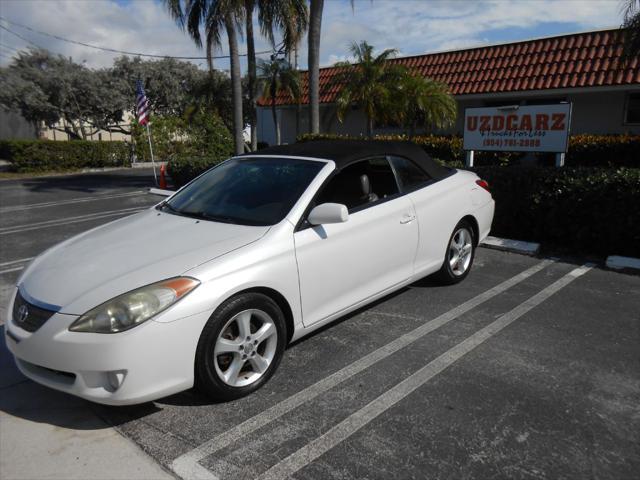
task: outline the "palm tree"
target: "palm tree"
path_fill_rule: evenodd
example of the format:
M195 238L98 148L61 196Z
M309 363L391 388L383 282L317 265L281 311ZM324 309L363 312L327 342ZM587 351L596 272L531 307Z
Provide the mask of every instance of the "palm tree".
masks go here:
M300 77L298 71L292 68L288 61L284 59L272 57L271 61L259 61L259 72L263 90L262 94L263 98L271 100L271 107L276 136L276 144L280 146L281 140L280 126L277 117L276 101L278 92L283 92L287 94L295 100L299 99L301 90L300 85Z
M324 2L324 0L310 0L310 11L308 41L308 77L309 99L309 133L316 134L320 132L319 99L319 65L320 47L321 25Z
M169 12L181 27L186 30L199 48L203 46L200 28L204 27L206 38L206 50L209 67L213 69L213 51L221 46L221 31L226 30L229 45L230 61L230 72L232 88L233 118L233 132L236 155L244 152L242 98L241 76L237 34L243 14L243 5L242 0L164 0Z
M248 85L250 105L251 150L255 151L257 147L257 112L256 108L258 93L256 62L253 32L253 12L257 4L258 10L258 16L261 32L270 42L274 49L276 48L275 32L279 31L282 36L282 48L285 53L290 51L297 46L308 27L309 14L306 0L245 0L245 17L247 41L248 73Z
M623 5L624 18L622 26L623 30L624 45L623 58L626 61L638 56L640 56L640 0L624 0Z
M457 114L457 107L455 99L449 92L447 85L408 71L392 92L393 102L395 106L395 119L409 130L409 138L413 137L418 126L431 127L440 129L452 125L455 121Z
M333 65L343 71L336 76L335 83L343 85L336 99L338 119L342 122L354 104L364 111L367 119L367 136L372 137L374 122L388 120L393 117L391 91L394 87L406 74L404 68L387 62L397 53L396 49L387 49L374 57L373 47L365 41L351 44L350 50L357 63L352 65L348 62L339 62Z
M245 16L245 26L247 42L247 54L248 80L247 82L249 102L249 121L251 133L250 142L250 151L257 151L257 90L256 82L257 78L255 46L253 28L253 12L255 8L255 0L245 0L244 4Z

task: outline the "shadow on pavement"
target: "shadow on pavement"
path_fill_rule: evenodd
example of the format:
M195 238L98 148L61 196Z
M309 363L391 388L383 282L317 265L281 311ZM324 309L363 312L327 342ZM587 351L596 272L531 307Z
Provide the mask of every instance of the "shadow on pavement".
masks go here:
M37 177L15 181L33 192L62 191L72 191L84 193L92 193L103 190L111 186L119 188L151 188L155 186L152 172L145 169L129 169L120 171L91 173L54 177Z
M70 429L99 429L108 426L116 427L145 417L161 410L163 406L198 406L211 405L225 402L213 400L196 390L192 389L151 402L139 405L115 407L96 404L40 385L27 379L18 371L13 359L4 342L4 325L0 329L3 340L0 345L0 411L32 421L47 423ZM287 348L294 348L324 331L352 318L413 288L436 288L440 286L434 278L428 277L417 281L407 287L392 293L321 328L302 339L292 344ZM85 413L81 415L60 414L73 409Z
M125 422L141 418L159 410L152 402L132 407L106 407L92 403L74 396L42 386L24 377L17 368L11 354L8 350L5 343L4 324L0 328L1 339L0 344L0 412L18 418L33 422L44 423L67 429L80 430L96 430L118 425Z

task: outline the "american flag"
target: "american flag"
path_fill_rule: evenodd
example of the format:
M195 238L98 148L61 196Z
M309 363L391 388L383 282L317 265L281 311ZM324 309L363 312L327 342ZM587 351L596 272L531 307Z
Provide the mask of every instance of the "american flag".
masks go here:
M138 80L136 86L136 112L138 123L141 125L146 125L149 121L149 102L144 91L143 85L141 80Z

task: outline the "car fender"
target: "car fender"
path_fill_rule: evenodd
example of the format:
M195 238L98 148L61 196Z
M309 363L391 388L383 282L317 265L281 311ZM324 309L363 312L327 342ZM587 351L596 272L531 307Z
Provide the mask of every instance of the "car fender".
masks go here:
M247 290L265 288L276 291L286 300L292 312L294 328L301 323L301 309L297 267L293 239L293 226L287 219L274 227L260 240L185 272L185 276L194 277L202 283L190 295L190 301L183 306L179 303L172 307L172 315L161 315L154 320L159 321L174 321L181 318L203 312L213 313L225 300L239 293Z

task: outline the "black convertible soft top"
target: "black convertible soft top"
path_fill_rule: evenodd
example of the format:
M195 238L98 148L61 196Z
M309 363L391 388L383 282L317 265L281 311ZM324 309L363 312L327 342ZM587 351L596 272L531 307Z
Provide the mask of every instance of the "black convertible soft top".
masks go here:
M338 170L355 161L372 156L394 155L407 158L413 161L429 174L433 179L439 179L449 175L450 170L440 165L429 156L424 150L414 143L407 141L382 141L352 140L319 140L285 145L269 147L261 150L243 155L244 156L258 155L307 157L331 160L335 162Z

